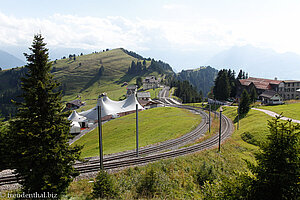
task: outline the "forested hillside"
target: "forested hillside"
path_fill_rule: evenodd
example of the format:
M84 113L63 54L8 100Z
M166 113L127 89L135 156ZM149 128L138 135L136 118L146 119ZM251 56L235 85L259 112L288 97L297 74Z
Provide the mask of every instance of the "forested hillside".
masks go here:
M202 91L203 96L207 96L208 92L210 92L211 88L214 84L215 77L217 76L218 70L215 69L209 66L205 67L201 67L197 69L191 70L183 70L179 73L177 75L177 79L180 80L188 80L193 86L197 88L198 92Z

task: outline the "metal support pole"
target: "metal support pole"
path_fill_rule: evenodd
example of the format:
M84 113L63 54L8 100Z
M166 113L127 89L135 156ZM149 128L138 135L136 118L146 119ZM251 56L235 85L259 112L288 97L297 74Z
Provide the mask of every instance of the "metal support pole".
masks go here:
M211 132L211 104L209 104L209 132Z
M101 106L97 106L98 112L98 123L99 139L99 152L100 156L99 154L100 158L100 169L102 170L104 169L103 164L103 153L102 138L102 128L101 113Z
M218 149L220 153L221 151L221 130L222 126L221 128L222 122L221 124L222 118L222 110L223 112L222 107L220 107L220 120L219 133L219 148Z
M138 104L136 104L136 154L138 158L139 156L139 145L138 140L139 142L138 133L139 133L138 126Z

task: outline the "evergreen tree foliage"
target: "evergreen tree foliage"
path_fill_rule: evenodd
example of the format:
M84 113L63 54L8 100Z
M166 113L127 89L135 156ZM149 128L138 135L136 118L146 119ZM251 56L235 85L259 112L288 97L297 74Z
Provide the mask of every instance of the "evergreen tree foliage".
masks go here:
M143 84L142 83L142 78L140 77L139 76L136 80L136 84L139 89Z
M248 77L248 72L245 76L245 72L242 70L240 70L238 76L237 75L237 80L240 79L247 79Z
M215 85L213 91L214 97L218 100L226 100L230 97L231 89L229 81L228 73L227 70L223 69L218 72L218 75L215 81Z
M241 98L239 105L239 106L238 110L240 115L244 116L249 112L250 108L250 103L251 103L249 94L248 93L245 89L242 93Z
M3 122L2 121L4 118L1 117L1 112L0 114L0 159L0 171L5 169L9 169L10 167L10 160L11 160L10 156L10 152L8 150L8 144L7 129Z
M102 170L100 170L97 175L95 183L94 183L92 195L95 198L112 198L116 196L117 195L116 186L115 186L112 178L106 171Z
M48 51L41 35L37 33L34 37L33 43L31 48L32 54L24 54L28 62L26 66L28 72L22 80L22 97L25 101L17 103L18 107L17 117L11 123L9 128L10 150L12 159L12 167L21 179L22 190L26 193L43 192L52 192L59 195L63 194L73 179L78 173L73 167L75 160L79 159L81 146L72 147L67 143L70 138L69 133L70 127L70 123L67 119L68 113L62 113L61 92L55 92L58 84L50 73L52 64L48 62Z
M300 195L300 186L299 188L300 179L300 124L294 125L289 122L279 122L279 116L268 123L270 133L267 138L266 142L261 144L260 147L261 151L255 155L255 157L258 165L248 164L250 169L256 177L253 181L252 185L251 198L254 199L271 199L276 200L287 199L285 200L299 199Z
M254 102L252 103L256 102L258 96L256 91L255 87L252 87L250 90L250 98L251 102Z
M197 88L198 92L199 92L202 90L204 96L207 96L208 92L210 92L211 87L214 85L214 81L218 73L219 72L215 69L209 66L204 66L194 70L183 70L179 73L176 75L177 79L182 81L186 80L190 82L193 86Z
M189 82L190 81L182 81L176 80L173 78L169 86L172 87L176 87L174 94L176 96L182 99L183 103L193 103L200 102L202 101L202 97L198 92L195 87L192 86Z
M141 196L149 197L152 198L159 189L159 185L158 176L156 172L155 172L153 168L150 169L150 170L146 172L146 174L142 177L140 185L138 185L137 189L137 193Z

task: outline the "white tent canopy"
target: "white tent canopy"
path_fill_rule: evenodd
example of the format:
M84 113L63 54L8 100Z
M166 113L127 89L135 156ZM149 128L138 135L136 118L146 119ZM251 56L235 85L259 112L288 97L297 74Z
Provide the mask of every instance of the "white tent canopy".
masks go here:
M138 104L138 109L144 109L138 102L135 96L136 95L130 95L128 98L122 101L114 101L110 99L106 96L104 96L98 99L97 105L96 107L93 108L89 110L79 113L81 115L85 117L89 120L97 120L98 118L97 107L98 106L101 106L101 117L103 117L109 115L115 115L119 113L129 112L130 111L134 111L136 108L136 104Z
M87 120L87 118L78 114L76 111L71 112L73 113L68 117L68 120L75 122L86 122Z
M80 133L81 129L80 124L78 122L74 121L71 123L70 133Z

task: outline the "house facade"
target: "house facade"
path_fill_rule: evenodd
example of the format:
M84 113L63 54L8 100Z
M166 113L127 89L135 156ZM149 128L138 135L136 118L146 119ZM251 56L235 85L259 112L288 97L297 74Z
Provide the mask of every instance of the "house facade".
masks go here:
M156 79L156 77L154 76L148 76L150 77L146 77L143 81L143 89L146 90L150 89L157 88L160 86L160 79Z
M267 90L265 91L261 94L259 96L260 101L261 99L262 104L269 105L278 105L283 104L283 99L279 93L273 90Z
M150 92L138 92L137 95L137 99L140 100L148 101L152 99L151 98Z
M279 91L280 95L285 99L283 100L298 99L300 98L300 91L299 93L300 87L300 81L292 80L285 80L287 81L282 81L279 86Z

